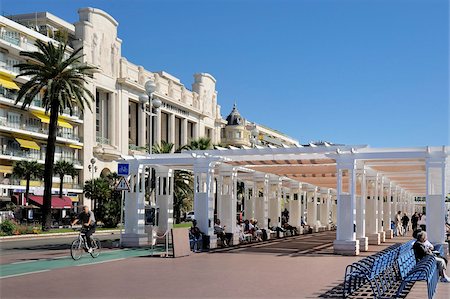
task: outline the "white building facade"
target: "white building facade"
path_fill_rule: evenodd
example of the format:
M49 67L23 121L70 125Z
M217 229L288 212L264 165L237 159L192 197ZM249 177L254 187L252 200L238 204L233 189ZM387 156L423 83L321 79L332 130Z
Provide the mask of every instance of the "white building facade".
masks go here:
M98 68L93 77L88 80L88 88L95 96L95 103L91 103L92 110L79 111L72 117L64 114L61 118L61 135L58 139L57 159L63 159L75 162L80 173L71 187L65 184L64 192L74 195L82 194L82 183L101 174L118 171L116 161L123 155L144 154L151 140L159 145L163 140L174 144L174 150L200 137L209 137L212 144L221 144L221 132L226 123L222 116L217 100L216 79L208 73L196 73L190 89L182 84L179 79L163 71L157 72L148 71L144 67L130 62L121 53L122 40L117 35L118 22L111 16L102 10L91 8L83 8L78 11L80 21L71 24L49 13L34 13L0 18L1 36L0 41L2 49L0 70L6 81L13 85L11 90L6 87L7 83L2 84L0 120L7 123L3 131L14 131L13 134L2 134L2 145L9 154L9 142L16 141L14 149L20 149L22 145L15 138L15 133L26 135L30 142L39 143L30 145L19 154L10 154L0 160L0 165L4 180L11 172L12 160L23 159L36 159L43 163L45 151L39 150L46 141L45 130L36 134L33 124L45 127L47 117L39 107L31 106L28 111L21 111L25 116L17 116L14 111L19 109L18 105L14 107L14 93L27 79L14 79L19 71L11 66L25 60L18 55L21 50L35 50L34 42L38 39L48 42L55 42L56 36L67 36L72 50L83 46L84 62ZM145 92L144 85L149 79L156 84L156 90L153 96L159 98L163 105L158 109L154 109L150 120L149 106L139 102L139 96ZM6 198L15 190L20 192L25 186L8 184L0 185ZM73 201L83 202L82 196L74 196ZM25 133L17 126L29 128ZM32 120L27 120L29 115L33 115ZM43 183L37 182L39 189ZM84 198L84 203L89 204L88 200Z

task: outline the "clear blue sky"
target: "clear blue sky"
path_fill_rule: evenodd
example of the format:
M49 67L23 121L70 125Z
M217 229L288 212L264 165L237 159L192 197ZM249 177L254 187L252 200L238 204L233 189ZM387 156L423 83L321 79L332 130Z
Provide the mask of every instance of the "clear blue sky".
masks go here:
M123 42L122 54L130 61L153 71L164 70L179 78L189 87L193 81L193 72L209 72L217 79L218 100L224 117L229 113L235 100L243 117L276 129L298 139L303 143L313 140L325 140L337 143L354 144L367 144L378 147L441 145L449 145L449 7L447 0L357 0L351 1L339 0L273 0L269 1L231 0L128 1L46 0L37 1L1 0L1 13L13 14L40 11L48 11L72 23L78 19L77 8L89 6L99 8L111 14L119 23L119 35Z

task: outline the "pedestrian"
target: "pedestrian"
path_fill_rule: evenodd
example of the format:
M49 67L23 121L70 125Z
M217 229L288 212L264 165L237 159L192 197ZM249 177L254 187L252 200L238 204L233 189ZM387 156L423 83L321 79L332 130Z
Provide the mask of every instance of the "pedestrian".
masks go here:
M420 228L424 231L426 231L426 217L425 213L423 214L419 214L419 219L418 224Z
M405 212L402 218L401 218L403 229L403 236L405 236L408 229L409 220L410 220L406 213Z
M419 217L417 212L416 212L412 215L411 219L412 229L412 231L415 231L417 228Z

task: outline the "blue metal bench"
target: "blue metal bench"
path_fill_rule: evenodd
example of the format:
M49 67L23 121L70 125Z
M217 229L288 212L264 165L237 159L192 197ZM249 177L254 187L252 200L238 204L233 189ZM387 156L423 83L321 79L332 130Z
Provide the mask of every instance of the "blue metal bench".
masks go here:
M436 285L439 277L434 256L427 257L417 264L412 247L415 241L414 239L403 244L395 244L373 255L363 259L346 267L343 292L343 297L345 298L355 292L364 285L369 285L372 291L374 298L381 298L390 290L397 288L399 280L401 283L396 293L397 298L405 288L408 283L419 281L427 281L429 299L431 299L436 289Z
M428 298L432 299L435 292L438 281L439 276L435 258L431 255L425 257L417 263L411 271L407 275L407 276L402 279L402 282L396 294L396 299L398 297L405 287L407 283L419 281L426 281L427 283Z

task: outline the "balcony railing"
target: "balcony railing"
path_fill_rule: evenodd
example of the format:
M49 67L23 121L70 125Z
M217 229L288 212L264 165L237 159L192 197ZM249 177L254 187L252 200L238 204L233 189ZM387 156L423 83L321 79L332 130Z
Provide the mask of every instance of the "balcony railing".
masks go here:
M25 158L37 160L43 160L45 159L45 155L42 151L30 150L21 150L9 148L6 148L1 150L1 154L3 155L15 157Z
M100 144L105 144L110 145L110 141L109 139L105 137L97 136L96 138L96 142Z
M26 180L14 178L3 178L0 180L0 184L4 185L17 186L26 186ZM82 189L83 187L82 185L78 183L64 182L63 185L63 189ZM44 187L44 182L31 180L30 182L30 186L33 187ZM59 188L60 186L60 182L56 182L52 184L52 188Z
M9 71L16 73L20 73L20 69L17 67L13 67L15 66L6 63L6 61L0 60L0 67L1 67Z
M49 129L42 126L32 126L26 123L22 122L13 122L3 119L5 118L0 118L0 124L1 126L5 126L10 128L14 128L23 130L48 135ZM82 138L79 136L73 133L64 132L60 131L61 132L57 132L57 137L65 138L66 139L73 140L78 142L82 142Z
M19 46L20 42L20 41L19 37L14 37L5 33L1 34L0 35L0 39L2 39L6 41L15 45Z

